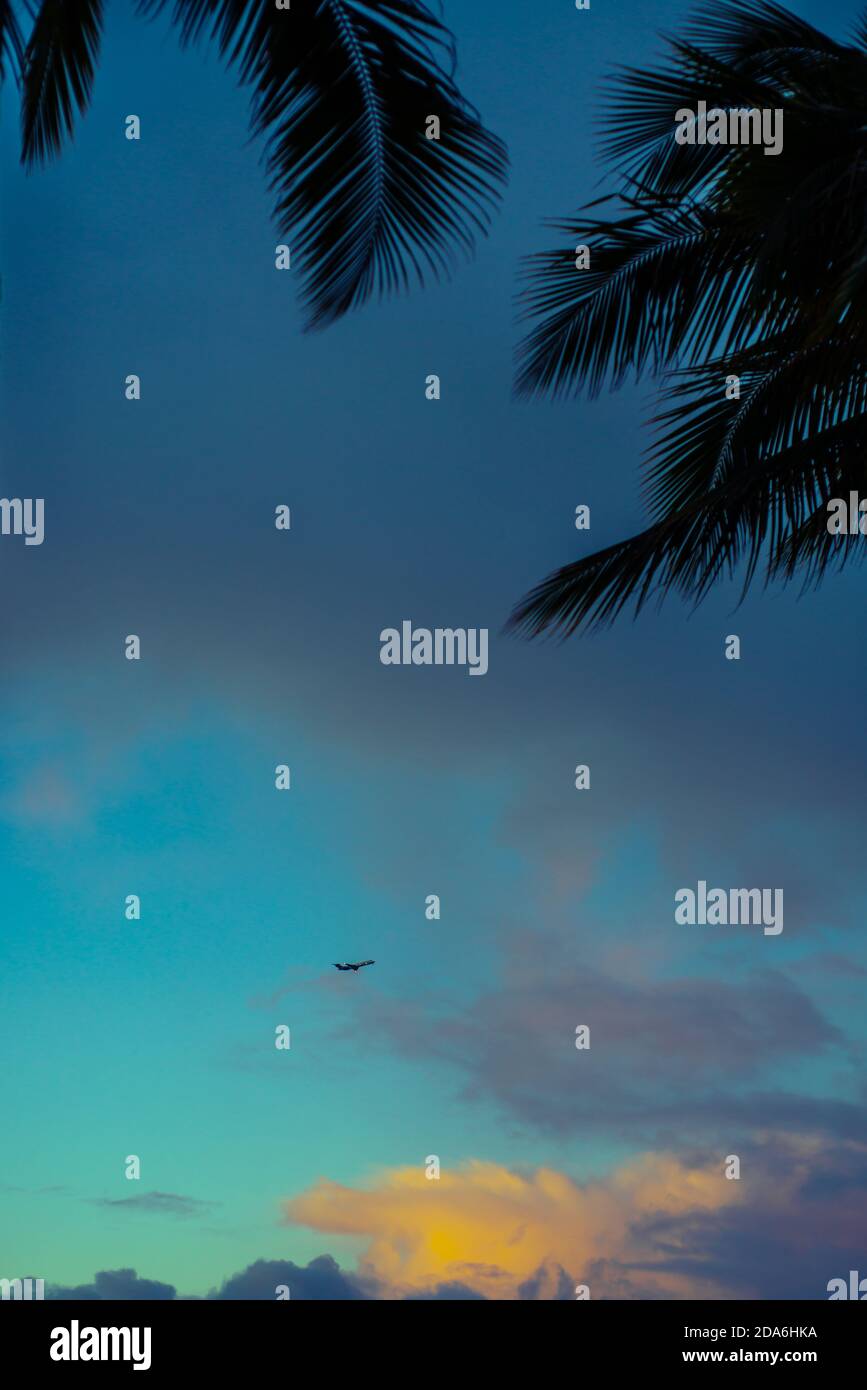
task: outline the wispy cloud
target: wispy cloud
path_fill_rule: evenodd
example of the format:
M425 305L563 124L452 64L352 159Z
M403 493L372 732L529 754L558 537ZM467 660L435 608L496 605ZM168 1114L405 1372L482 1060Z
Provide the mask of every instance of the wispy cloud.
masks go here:
M578 1131L630 1137L636 1144L659 1146L661 1131L691 1143L728 1130L734 1119L739 1127L768 1125L768 1098L778 1127L826 1128L850 1138L867 1131L852 1081L852 1100L784 1092L777 1083L780 1070L805 1059L831 1058L843 1075L849 1063L846 1038L784 972L764 968L745 980L727 982L711 977L633 979L594 968L574 955L557 936L517 929L504 936L498 971L488 987L469 999L430 995L396 1002L358 994L355 1025L403 1056L448 1067L458 1080L462 1095L476 1105L483 1096L514 1117L540 1131L565 1135ZM590 1027L590 1049L575 1050L576 1026Z
M207 1214L219 1204L183 1195L156 1191L152 1191L137 1196L126 1198L96 1198L88 1199L91 1204L105 1208L170 1216L184 1219Z

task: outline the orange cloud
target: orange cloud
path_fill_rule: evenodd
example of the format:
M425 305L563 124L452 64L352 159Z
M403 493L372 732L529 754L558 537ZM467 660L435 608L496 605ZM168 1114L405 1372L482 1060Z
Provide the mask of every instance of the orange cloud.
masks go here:
M548 1167L525 1175L494 1163L472 1161L431 1181L420 1167L386 1171L371 1187L355 1189L324 1180L282 1205L287 1221L327 1234L361 1237L367 1241L359 1271L381 1282L395 1298L454 1280L492 1298L517 1298L519 1286L542 1269L550 1275L559 1265L577 1283L589 1284L591 1297L617 1296L626 1279L633 1290L637 1287L628 1267L642 1265L637 1278L642 1297L724 1297L725 1289L654 1268L654 1252L637 1232L648 1219L708 1213L739 1201L739 1183L723 1177L722 1162L711 1168L691 1168L666 1155L649 1155L621 1167L605 1180L582 1184Z

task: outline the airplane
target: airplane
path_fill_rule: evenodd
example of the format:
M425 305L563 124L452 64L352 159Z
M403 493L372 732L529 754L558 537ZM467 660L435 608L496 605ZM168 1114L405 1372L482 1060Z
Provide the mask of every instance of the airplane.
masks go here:
M361 967L374 964L375 960L366 960L355 963L333 963L338 970L343 971L351 970L357 973Z

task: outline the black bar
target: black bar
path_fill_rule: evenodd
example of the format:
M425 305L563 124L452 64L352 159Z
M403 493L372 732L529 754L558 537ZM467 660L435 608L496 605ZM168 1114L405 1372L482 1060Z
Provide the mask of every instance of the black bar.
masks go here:
M159 1383L184 1372L308 1375L317 1370L330 1376L343 1365L356 1377L386 1362L402 1376L423 1373L427 1381L438 1365L450 1376L476 1365L489 1372L502 1364L507 1372L517 1372L516 1356L528 1357L542 1378L554 1357L566 1356L578 1376L591 1359L614 1375L622 1370L663 1376L674 1370L763 1366L766 1370L799 1365L821 1375L861 1366L866 1312L843 1302L655 1302L583 1301L535 1312L524 1302L481 1307L477 1301L462 1304L456 1324L443 1323L442 1311L425 1313L421 1303L387 1303L378 1315L358 1303L246 1302L203 1300L152 1302L0 1302L0 1327L5 1364L49 1374L52 1383L79 1376L126 1375ZM92 1345L107 1354L104 1360L54 1360L50 1349L72 1353L75 1346L88 1352ZM128 1334L99 1340L88 1329L126 1329ZM115 1348L130 1360L109 1359ZM425 1339L405 1344L401 1334ZM133 1371L133 1357L143 1363L141 1371Z

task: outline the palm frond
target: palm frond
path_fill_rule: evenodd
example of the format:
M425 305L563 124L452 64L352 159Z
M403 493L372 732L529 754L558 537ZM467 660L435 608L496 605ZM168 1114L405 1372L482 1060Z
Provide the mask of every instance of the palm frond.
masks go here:
M820 333L837 323L855 293L867 296L864 131L867 120L867 62L858 48L838 46L775 5L745 3L701 16L690 32L694 42L671 41L675 62L657 71L626 70L615 80L605 153L614 161L622 206L641 205L643 221L630 212L611 220L561 219L551 224L590 245L592 273L576 271L569 249L541 252L523 259L520 305L533 325L518 348L518 393L597 391L607 376L615 387L631 372L670 370L687 348L691 361L719 351L725 341L742 342L761 333L779 334L793 318L812 310ZM769 158L759 145L679 145L674 137L676 111L696 108L699 100L722 110L769 107L783 111L785 138L782 153ZM700 225L722 233L715 241L692 234ZM710 34L706 51L695 45ZM817 288L817 272L827 288Z
M674 591L699 603L718 579L742 567L744 592L763 568L766 582L804 572L811 581L863 551L859 538L830 537L821 521L827 498L867 487L867 21L852 45L840 45L769 0L736 0L727 6L705 5L680 38L669 40L670 62L655 71L627 70L614 79L604 152L619 182L617 215L608 220L577 219L553 224L589 245L591 270L575 270L571 247L526 258L521 303L533 324L519 348L518 391L565 394L649 372L661 379L658 436L648 458L646 488L653 523L643 533L554 572L518 605L508 626L528 634L607 624L624 608ZM676 112L699 107L727 111L748 107L783 111L783 146L770 158L760 143L680 145L674 138ZM740 397L729 401L723 390L727 375L740 378Z
M674 208L664 203L609 221L588 219L560 225L570 231L570 249L534 254L523 259L522 277L526 287L518 297L526 318L541 318L521 346L516 391L528 395L546 392L555 396L576 393L586 386L591 397L607 382L618 387L630 371L638 378L647 370L656 373L682 354L695 358L720 348L726 340L735 310L743 297L751 271L742 230L729 228L724 220L692 204ZM589 270L576 270L574 246L587 243L592 250ZM758 254L759 237L751 248Z
M677 401L656 418L663 430L648 459L647 489L655 522L645 532L557 570L521 601L509 620L508 629L531 637L555 628L567 637L581 627L601 627L611 623L629 603L637 614L653 595L661 600L672 591L699 604L716 581L743 566L743 594L764 561L765 577L788 581L808 557L815 576L858 556L858 538L836 538L820 531L816 520L829 497L867 488L867 360L849 340L841 340L787 354L786 344L759 344L739 355L676 374L667 383L667 398ZM726 374L740 374L741 399L727 401L723 388Z
M714 186L724 170L725 158L721 159L719 146L681 145L674 140L675 113L682 108L695 109L699 100L724 109L781 106L784 97L777 85L760 79L687 44L672 41L672 49L677 62L667 69L653 73L627 68L614 75L605 93L602 106L606 132L602 147L604 157L617 170L628 175L640 170L643 182L659 194L696 196Z
M691 44L726 63L745 64L751 62L764 73L774 70L777 63L817 64L823 68L828 59L846 58L851 49L841 45L800 17L770 0L733 0L723 8L711 2L698 8L687 24L686 35Z
M801 579L801 592L817 587L828 574L852 565L863 564L867 556L864 535L828 535L828 498L823 500L787 538L773 558L769 571L768 579L790 582L797 576ZM842 484L838 496L846 499L850 489ZM863 494L863 477L860 488ZM854 485L851 490L859 491Z
M22 162L29 166L46 161L59 152L65 137L72 133L75 113L84 110L89 103L100 42L102 19L102 0L42 0L24 55L22 86Z
M0 0L0 85L5 80L8 67L19 81L23 65L24 53L24 41L14 5L11 0Z
M450 34L421 0L295 0L287 12L254 0L173 0L173 16L186 43L209 31L252 91L253 133L265 137L267 170L276 201L275 216L301 273L310 327L323 327L366 300L449 275L460 257L471 254L476 237L486 231L508 169L505 146L484 127L453 81L454 51ZM441 140L425 138L428 116L440 118ZM165 9L169 0L142 0L140 9L152 13Z

